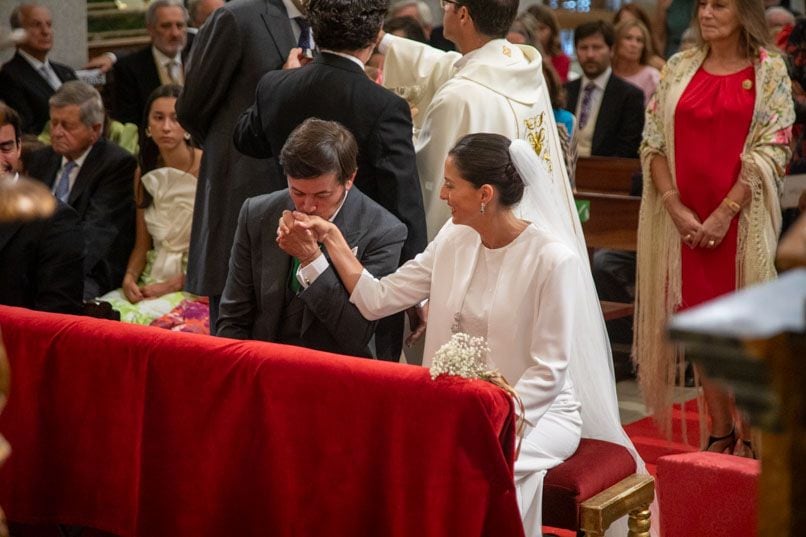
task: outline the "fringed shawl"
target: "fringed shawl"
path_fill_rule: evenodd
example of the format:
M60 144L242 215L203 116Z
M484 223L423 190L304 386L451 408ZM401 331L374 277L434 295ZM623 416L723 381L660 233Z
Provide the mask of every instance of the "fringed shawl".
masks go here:
M634 360L639 368L639 379L646 404L668 437L671 430L671 409L676 373L682 358L681 350L668 342L664 331L669 317L681 305L681 241L677 230L663 203L652 179L650 163L656 155L667 156L672 178L676 185L674 157L674 116L677 105L685 89L707 56L708 46L678 53L664 67L658 89L648 105L640 153L644 180L638 231ZM794 113L787 68L780 55L761 49L754 63L756 90L755 104L751 124L741 157L742 163L739 179L747 184L753 194L750 202L741 211L738 230L736 288L775 278L774 255L781 224L779 197L785 166L790 154L789 144Z

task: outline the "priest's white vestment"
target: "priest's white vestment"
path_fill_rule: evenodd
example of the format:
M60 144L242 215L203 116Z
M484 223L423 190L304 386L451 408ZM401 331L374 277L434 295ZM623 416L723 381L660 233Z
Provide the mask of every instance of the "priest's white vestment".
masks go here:
M433 239L450 216L448 208L438 197L444 174L444 163L448 152L459 139L466 134L483 132L500 134L512 139L528 140L541 157L554 166L563 167L561 147L547 147L557 140L555 123L542 72L542 58L537 50L528 46L515 45L503 39L496 39L463 56L455 52L445 52L411 40L386 34L381 47L386 57L384 65L384 86L401 92L416 88L417 99L414 104L419 111L413 119L415 128L415 147L419 177L421 181L429 240Z

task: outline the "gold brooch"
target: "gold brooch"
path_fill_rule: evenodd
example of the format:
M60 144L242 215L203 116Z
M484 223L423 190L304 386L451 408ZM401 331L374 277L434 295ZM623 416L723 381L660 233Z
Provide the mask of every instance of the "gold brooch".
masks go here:
M753 84L751 80L749 79L745 79L742 83L742 88L746 90L750 90L751 89Z
M508 57L511 57L511 51L507 46L503 46L503 54Z

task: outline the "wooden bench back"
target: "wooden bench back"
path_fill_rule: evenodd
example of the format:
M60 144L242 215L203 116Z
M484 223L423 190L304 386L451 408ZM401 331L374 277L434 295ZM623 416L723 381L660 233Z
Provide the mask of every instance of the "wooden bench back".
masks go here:
M583 224L583 231L588 249L603 248L631 251L636 251L638 220L641 198L627 195L584 191L576 191L575 198L579 200L588 200L590 204L590 219Z
M580 157L577 161L575 176L575 186L579 191L600 192L628 195L630 193L633 175L640 170L640 160L614 157L593 157Z

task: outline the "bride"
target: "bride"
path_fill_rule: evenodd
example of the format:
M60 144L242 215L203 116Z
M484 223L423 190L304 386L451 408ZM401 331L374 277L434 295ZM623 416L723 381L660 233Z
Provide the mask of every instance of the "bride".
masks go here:
M298 213L286 213L281 219L277 233L312 233L323 244L352 301L367 319L379 319L430 298L430 312L425 344L425 365L429 365L434 353L458 331L486 338L490 350L488 362L509 380L524 403L527 426L514 471L519 504L527 536L540 535L543 478L546 472L574 454L581 436L619 443L630 449L640 467L644 467L620 425L608 343L585 252L584 242L570 189L562 173L553 178L529 144L496 134L467 134L448 154L440 197L450 207L452 218L422 253L390 275L378 280L363 269L336 226L322 219Z

